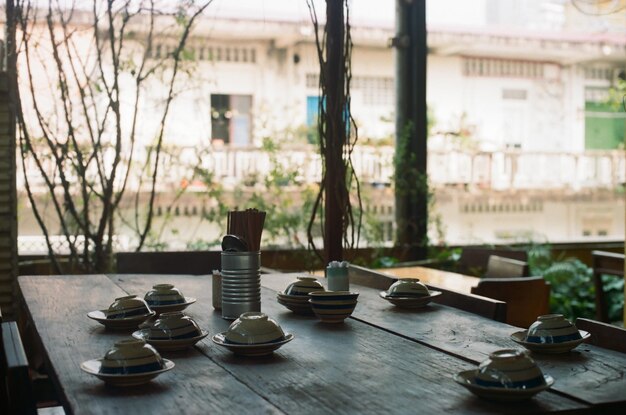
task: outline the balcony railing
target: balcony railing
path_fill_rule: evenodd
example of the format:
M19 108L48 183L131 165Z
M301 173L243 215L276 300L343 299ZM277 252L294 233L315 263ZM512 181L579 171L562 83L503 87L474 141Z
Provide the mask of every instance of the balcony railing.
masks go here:
M626 161L625 152L621 150L601 151L588 151L581 153L528 152L517 150L484 152L453 150L428 150L428 173L431 186L437 187L461 185L494 190L555 189L615 188L626 184ZM165 191L186 186L190 190L203 188L205 184L193 179L194 167L201 167L212 173L215 179L227 187L242 184L253 184L267 175L273 167L269 153L257 148L226 148L200 152L196 148L186 147L169 148L163 157L160 172L159 189ZM352 155L354 167L361 182L376 185L388 185L392 182L394 147L357 146ZM298 149L281 150L276 162L289 169L297 168L297 180L301 183L317 183L321 177L321 162L316 148L312 146ZM45 191L44 182L34 166L27 166L30 183L36 191ZM128 190L135 190L141 185L137 175L131 174ZM18 175L18 188L23 188L24 179L20 168ZM147 191L149 183L144 179L142 186ZM52 171L54 166L50 163L47 167Z

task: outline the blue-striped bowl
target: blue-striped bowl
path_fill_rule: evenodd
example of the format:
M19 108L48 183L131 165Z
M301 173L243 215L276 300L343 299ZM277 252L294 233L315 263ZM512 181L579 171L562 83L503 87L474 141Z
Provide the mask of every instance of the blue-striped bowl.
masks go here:
M339 323L343 321L353 313L357 303L358 293L343 291L326 291L322 292L316 292L310 293L310 300L311 308L317 317L324 322L331 323Z
M530 389L545 386L546 382L544 377L541 371L534 361L525 351L513 349L502 349L494 352L490 354L488 359L481 363L476 373L475 383L479 386L492 388L523 389Z
M310 292L317 291L324 291L324 288L320 282L316 278L310 277L298 277L297 280L289 284L286 288L283 294L294 296L298 295L301 296L307 296Z
M527 331L525 342L543 344L553 344L562 343L579 340L582 338L580 333L576 326L560 314L550 314L537 317L537 321L532 324Z
M106 374L117 374L124 375L137 374L156 371L160 370L164 368L164 363L159 353L150 345L143 340L135 339L127 339L116 342L113 348L107 352L102 360L99 373Z
M185 298L179 289L175 288L173 284L155 284L152 289L145 294L144 299L151 306L163 306L181 304L185 302Z
M139 298L135 295L126 296L117 298L109 307L106 313L106 319L120 319L145 315L152 313L147 303L143 299Z
M150 327L150 340L179 340L197 337L201 335L202 332L197 323L190 317L179 311L175 312L163 313L159 317Z

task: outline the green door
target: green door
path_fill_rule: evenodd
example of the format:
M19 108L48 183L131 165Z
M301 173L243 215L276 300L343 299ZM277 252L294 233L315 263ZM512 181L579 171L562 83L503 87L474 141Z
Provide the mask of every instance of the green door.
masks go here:
M615 110L610 104L594 102L586 102L585 110L585 149L614 149L623 147L625 140L626 113Z

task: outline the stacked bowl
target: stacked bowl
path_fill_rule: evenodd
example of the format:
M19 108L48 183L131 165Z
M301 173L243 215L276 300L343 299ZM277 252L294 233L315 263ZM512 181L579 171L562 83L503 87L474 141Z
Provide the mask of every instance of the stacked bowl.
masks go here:
M186 297L173 284L156 284L145 294L144 299L153 311L154 310L157 314L169 312L180 311L196 301L195 298Z
M163 313L153 324L148 327L133 333L133 337L144 340L160 351L173 351L186 349L208 335L206 331L201 330L196 322L190 317L186 315L180 310L175 312Z
M382 291L379 293L380 297L388 301L398 307L405 308L417 308L426 306L434 298L442 294L438 291L430 291L427 286L418 279L400 279L391 285L387 291Z
M133 329L150 318L155 315L155 312L149 308L148 304L143 299L139 298L135 295L121 297L117 298L106 310L98 310L92 311L87 314L88 317L102 324L108 329Z
M280 347L294 338L293 334L285 333L278 323L274 319L270 318L265 314L260 312L248 312L243 314L231 324L226 332L219 333L213 336L212 341L218 345L226 348L235 354L247 356L259 356L268 355Z
M316 291L309 294L311 298L309 302L314 313L322 322L331 323L341 323L353 313L357 303L358 293L346 291Z
M277 294L277 299L280 304L297 314L309 315L313 314L309 300L310 298L309 293L314 292L324 291L323 287L315 278L309 277L298 277L297 281L290 283L284 291Z
M537 319L527 330L516 332L511 335L511 339L534 352L547 353L564 353L569 351L576 347L591 336L587 332L580 330L561 314L540 315Z
M490 354L488 359L481 363L477 370L464 371L455 376L455 381L465 387L478 396L491 400L506 401L515 401L527 399L540 392L549 388L555 381L549 376L543 374L533 359L529 357L525 351L511 349L497 350Z
M146 383L161 373L170 370L174 367L174 363L161 357L157 351L143 340L137 339L127 339L116 342L113 348L108 351L102 359L95 359L84 362L80 365L82 370L103 380L108 384L115 386L134 386Z

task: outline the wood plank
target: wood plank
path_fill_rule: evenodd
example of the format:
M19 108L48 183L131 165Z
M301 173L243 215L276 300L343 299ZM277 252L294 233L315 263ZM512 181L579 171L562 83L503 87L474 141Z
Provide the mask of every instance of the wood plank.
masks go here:
M508 336L521 329L506 324L488 320L479 316L458 310L439 304L431 304L423 309L409 310L397 308L379 297L380 290L361 286L352 285L351 289L360 292L359 305L354 312L353 317L409 338L422 344L426 344L472 362L478 363L486 359L491 352L505 348L521 348ZM558 355L532 354L544 373L552 375L556 380L553 389L592 404L617 402L626 404L626 377L626 355L590 345L584 344L568 354ZM282 290L294 277L275 275L273 279L264 279L262 284L276 290Z
M100 357L119 339L128 338L129 334L106 331L100 324L87 318L86 313L92 310L107 307L114 298L126 293L104 276L50 276L20 277L19 282L29 314L39 334L53 368L51 376L57 380L64 405L74 413L102 414L107 413L247 413L251 408L260 413L280 413L280 411L198 351L193 349L171 356L177 366L171 371L161 375L149 384L134 388L122 389L106 387L103 382L80 370L79 366L82 361Z
M478 399L452 380L452 374L475 366L453 356L384 331L351 318L343 324L333 325L322 324L314 317L296 316L277 303L274 291L262 288L262 310L277 320L286 331L294 333L296 338L269 358L238 358L214 345L203 342L198 349L280 409L288 413L442 413L450 410L459 413L536 413L553 411L583 409L583 405L553 393L543 393L522 406L494 403ZM222 319L220 313L212 310L211 277L128 275L118 275L111 278L128 292L141 294L157 283L171 283L181 289L185 295L197 297L198 301L187 312L212 334L226 330L230 322ZM263 275L263 281L272 281L275 275ZM290 281L300 274L286 274Z

